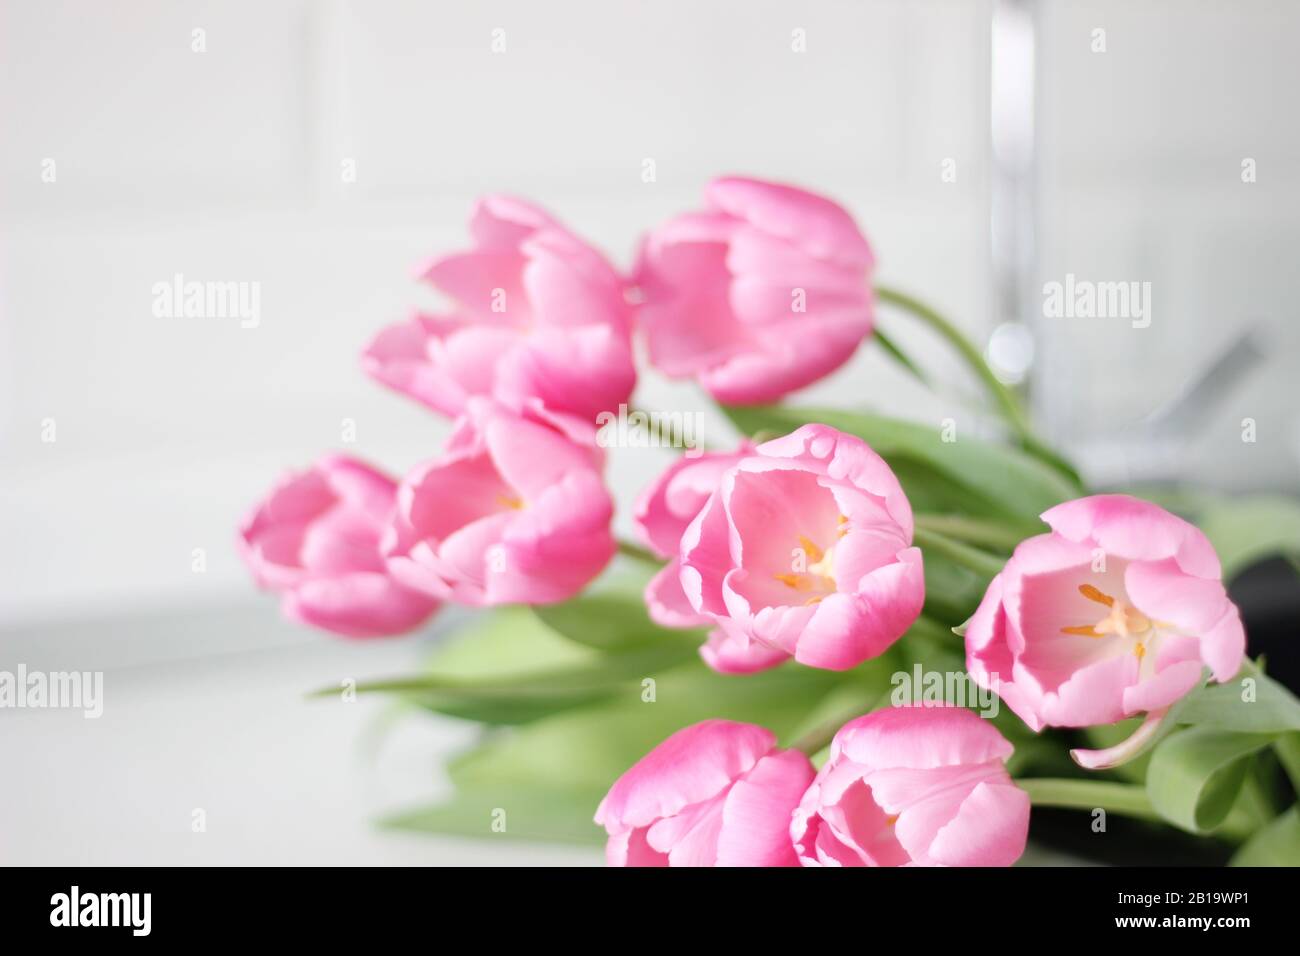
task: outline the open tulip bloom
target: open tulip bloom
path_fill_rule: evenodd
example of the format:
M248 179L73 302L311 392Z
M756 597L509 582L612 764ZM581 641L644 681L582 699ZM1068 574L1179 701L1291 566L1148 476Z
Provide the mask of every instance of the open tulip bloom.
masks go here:
M1042 515L1054 531L1023 541L994 580L966 630L969 673L985 687L996 682L999 695L1031 728L1109 724L1141 712L1160 717L1200 682L1203 667L1218 681L1229 681L1241 667L1246 640L1240 617L1222 585L1220 562L1203 532L1151 503L1121 495L1100 495L1061 504ZM1075 753L1089 767L1125 755L1126 748L1109 754Z
M470 220L470 250L433 259L419 274L450 302L377 332L361 358L369 375L447 420L446 440L400 478L338 454L281 480L241 524L238 547L259 585L280 594L288 618L351 639L413 633L447 603L473 609L419 674L359 686L495 729L457 760L452 797L387 821L416 830L604 842L609 864L623 866L1008 866L1039 838L1034 807L1060 807L1054 826L1090 827L1098 810L1146 820L1209 862L1300 864L1300 701L1248 654L1248 630L1224 583L1264 551L1300 552L1281 530L1262 547L1254 528L1298 526L1294 503L1181 495L1177 515L1149 495L1091 494L1070 464L1035 433L1015 396L985 367L979 350L933 308L874 281L875 255L852 216L836 202L792 186L730 176L708 184L701 206L647 232L626 274L547 211L501 195L480 200ZM904 354L892 334L910 321L927 327L970 366L1004 425L1004 441L944 440L938 427L855 410L801 407L787 397L844 367L859 349L874 349L928 383L923 356ZM630 516L641 542L618 540L599 421L627 412L642 352L660 375L693 380L736 427L647 474Z
M702 654L719 671L750 671L774 665L789 657L813 667L844 671L880 654L904 633L920 614L925 595L920 550L911 546L913 525L910 505L891 469L861 440L824 426L807 424L788 436L764 443L723 473L709 497L682 534L678 553L680 587L694 613L718 625Z

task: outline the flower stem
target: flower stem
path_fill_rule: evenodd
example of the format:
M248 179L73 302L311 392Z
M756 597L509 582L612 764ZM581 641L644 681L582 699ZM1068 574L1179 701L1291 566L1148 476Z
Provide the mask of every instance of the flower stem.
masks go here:
M961 515L919 513L914 515L915 526L929 531L933 531L958 540L1007 552L1012 550L1026 537L1018 531L1000 523Z
M617 550L621 554L632 559L659 566L666 563L649 550L641 546L619 538L617 542Z
M914 529L913 542L924 551L928 550L945 557L985 577L991 578L1002 570L1005 560L1001 558L970 546L939 532L930 530L919 525Z
M976 346L954 325L934 309L911 296L886 286L876 285L875 292L879 300L904 310L926 323L953 347L977 376L996 403L1002 416L1011 428L1024 448L1077 484L1081 482L1073 467L1037 437L1019 400L1013 392L997 378Z
M1032 805L1036 807L1051 807L1087 810L1101 809L1127 816L1149 820L1160 820L1151 804L1145 789L1140 786L1110 781L1080 780L1061 778L1028 778L1016 780L1016 784L1029 793Z
M929 386L931 384L926 374L891 338L878 327L873 330L873 339L883 348L885 352L922 384Z
M851 717L845 718L837 717L821 724L804 734L791 744L791 749L799 750L811 758L829 745L837 732ZM855 717L868 712L868 708L863 708Z

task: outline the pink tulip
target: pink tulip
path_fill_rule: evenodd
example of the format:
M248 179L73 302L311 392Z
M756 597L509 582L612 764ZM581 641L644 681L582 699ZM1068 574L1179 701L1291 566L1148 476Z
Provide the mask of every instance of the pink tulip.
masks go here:
M1014 747L989 723L967 709L940 706L887 708L851 721L834 736L829 757L793 815L791 834L803 866L1008 866L1021 856L1026 846L1030 806L1028 794L1013 783L1004 766Z
M363 463L340 455L322 459L310 469L286 476L248 516L240 528L239 549L260 586L283 593L283 610L289 618L346 636L365 637L397 634L416 628L438 608L438 596L417 592L400 585L387 574L380 550L380 538L395 505L396 482Z
M415 314L409 321L383 329L363 354L363 365L374 378L448 416L458 416L471 396L491 396L510 408L540 407L593 423L597 414L627 402L636 380L630 344L629 308L625 300L623 280L600 254L534 205L509 197L491 196L478 201L470 225L474 249L434 260L421 275L454 302L449 314Z
M799 865L790 838L790 816L815 774L807 757L799 751L775 749L775 735L760 726L709 719L675 732L616 780L597 810L594 821L608 830L607 859L611 866L733 866L766 867Z
M687 601L679 580L680 566L678 555L682 535L719 483L724 472L754 450L754 445L744 440L735 452L683 455L670 465L639 497L635 506L634 517L642 538L652 551L669 562L651 581L644 593L650 618L663 626L675 628L703 627L712 623L711 619L697 613Z
M475 606L511 603L549 604L574 596L605 567L616 549L610 530L613 503L601 479L594 448L580 446L542 420L525 418L485 399L472 399L449 439L443 455L413 470L399 488L397 514L382 544L390 573L409 586L434 594L449 591L455 600Z
M740 405L768 402L817 381L845 363L872 329L873 298L868 279L874 261L869 245L847 212L829 199L792 187L732 176L712 181L706 189L704 211L679 216L650 233L643 243L636 279L645 299L637 318L647 337L651 362L671 378L695 377L721 403Z
M1154 504L1123 495L1097 495L1058 505L1041 515L1053 531L1022 542L992 583L965 632L969 672L982 687L993 688L1030 727L1105 725L1142 712L1161 713L1200 682L1203 666L1220 682L1234 677L1242 661L1245 637L1239 615L1222 585L1220 563L1209 541L1198 529Z
M886 463L861 440L824 425L809 424L787 436L764 443L724 473L712 495L684 533L680 545L680 583L692 610L718 625L704 652L706 661L721 671L756 670L792 656L803 664L834 670L848 669L880 654L907 630L920 613L925 595L921 553L911 545L913 526L911 508L898 481Z

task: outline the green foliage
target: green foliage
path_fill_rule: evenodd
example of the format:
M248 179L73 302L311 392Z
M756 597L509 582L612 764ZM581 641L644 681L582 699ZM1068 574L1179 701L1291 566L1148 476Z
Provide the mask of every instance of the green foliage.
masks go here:
M680 639L656 644L642 643L602 652L569 641L548 627L527 608L505 608L475 617L433 656L425 672L407 677L361 683L357 693L387 692L432 711L489 724L525 723L561 711L637 689L641 680L696 656L696 646ZM321 696L338 694L336 687L320 692Z
M647 688L635 686L608 700L554 714L524 726L498 732L451 762L447 770L456 793L437 805L391 817L388 823L432 832L484 834L491 808L505 808L511 821L505 836L555 840L598 839L601 834L590 820L600 799L615 779L662 740L681 728L705 719L718 718L763 724L787 742L802 728L823 699L847 683L865 684L863 675L841 675L790 664L756 675L738 677L715 674L699 661L693 661L663 672L653 684L653 700L647 700ZM863 685L863 713L871 707L876 689ZM524 815L517 829L515 807Z
M1185 700L1178 714L1178 722L1239 732L1277 734L1300 729L1300 702L1284 687L1264 674L1254 663L1247 661L1236 678L1221 684L1210 684L1194 690Z
M1197 518L1197 522L1215 547L1223 566L1225 580L1229 579L1260 559L1276 555L1292 557L1300 556L1300 502L1289 498L1266 496L1250 496L1241 498L1215 500Z
M1188 832L1209 833L1224 823L1237 800L1250 768L1250 758L1272 742L1273 736L1265 734L1247 734L1207 727L1192 727L1171 735L1154 749L1148 769L1146 787L1152 805L1162 818Z
M382 826L411 831L469 837L486 838L498 832L507 839L548 841L572 844L601 844L605 832L594 826L586 810L594 808L605 791L586 793L514 782L507 785L459 790L444 802L391 814L380 821ZM504 831L493 831L497 811L504 811Z
M619 652L635 648L668 644L693 650L705 640L705 630L685 631L660 627L648 617L643 596L644 588L659 567L643 561L620 560L580 595L562 604L536 607L534 612L550 629L572 641L600 650Z
M1229 865L1234 866L1300 867L1300 805L1292 807L1258 830L1237 852L1232 858Z

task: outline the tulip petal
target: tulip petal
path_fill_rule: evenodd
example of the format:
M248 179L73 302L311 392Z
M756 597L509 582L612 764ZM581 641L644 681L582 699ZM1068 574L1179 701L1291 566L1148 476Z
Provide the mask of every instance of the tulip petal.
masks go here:
M706 643L700 650L701 657L714 671L726 674L751 674L775 667L789 659L789 655L783 650L769 646L720 626L711 631Z
M285 594L283 608L285 615L294 620L348 637L363 638L405 633L419 626L436 608L436 603L426 596L402 587L383 573L355 573L342 576L307 581Z
M699 614L691 607L681 586L679 562L674 558L664 567L658 571L647 585L644 594L649 616L654 622L665 627L683 629L709 626L711 618Z
M1025 791L1008 781L1004 783L983 782L977 785L962 803L955 817L939 830L929 848L930 858L943 865L993 867L1009 866L1023 855L1027 840L1030 812L1030 797Z
M1211 629L1223 616L1229 604L1226 591L1219 580L1196 577L1185 573L1173 558L1160 561L1136 561L1129 564L1125 572L1124 581L1128 596L1134 605L1151 618L1169 622L1185 633L1198 636Z
M1006 761L1014 749L992 724L964 708L941 706L886 708L848 722L836 735L836 741L845 758L870 769L912 768L923 769L986 763L993 760Z
M1093 543L1108 554L1128 560L1157 561L1173 556L1187 573L1206 578L1221 578L1221 568L1217 555L1203 533L1187 522L1152 503L1126 495L1111 494L1090 496L1061 504L1043 513L1042 518L1059 534L1072 541Z
M794 187L742 177L721 177L710 182L706 190L706 199L714 207L748 222L758 229L797 244L813 257L865 272L872 267L873 258L870 248L850 216L841 206L824 197Z
M1120 765L1131 759L1161 732L1168 712L1168 708L1148 712L1142 724L1130 736L1120 743L1108 748L1095 750L1081 749L1074 749L1070 751L1071 756L1077 764L1085 769L1096 770L1106 770Z
M628 827L648 826L657 820L675 815L688 806L701 803L721 794L734 780L754 767L775 745L775 736L763 727L722 720L709 720L684 728L667 738L615 782L597 810L595 820L598 824Z

